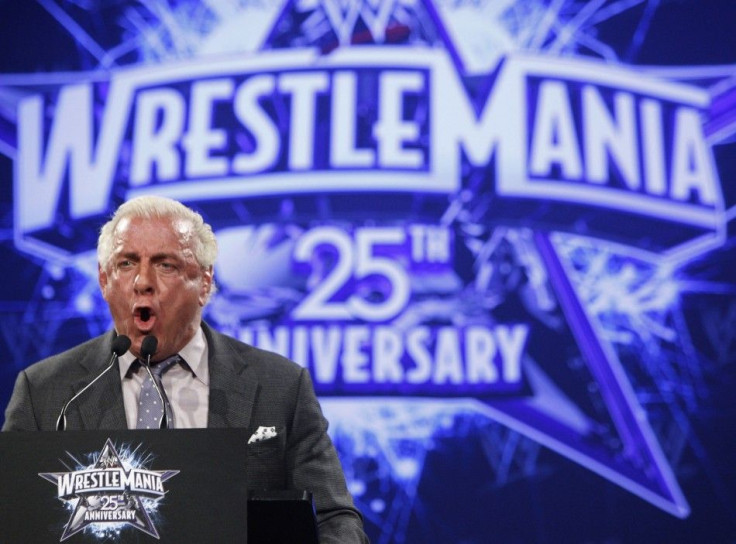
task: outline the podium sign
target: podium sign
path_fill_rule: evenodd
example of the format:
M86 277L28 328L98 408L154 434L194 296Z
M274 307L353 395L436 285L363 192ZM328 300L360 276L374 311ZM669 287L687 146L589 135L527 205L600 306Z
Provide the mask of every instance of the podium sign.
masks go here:
M248 438L244 429L182 429L159 431L108 431L10 432L0 433L0 542L71 543L119 542L126 543L168 542L187 543L218 542L239 543L247 540L247 504L246 447Z

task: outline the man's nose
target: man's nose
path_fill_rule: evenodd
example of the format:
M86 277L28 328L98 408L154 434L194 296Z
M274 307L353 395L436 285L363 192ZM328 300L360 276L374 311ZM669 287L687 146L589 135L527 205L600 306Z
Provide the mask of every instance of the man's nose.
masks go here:
M155 283L153 275L154 271L152 266L142 263L135 278L134 287L136 293L144 294L153 292Z

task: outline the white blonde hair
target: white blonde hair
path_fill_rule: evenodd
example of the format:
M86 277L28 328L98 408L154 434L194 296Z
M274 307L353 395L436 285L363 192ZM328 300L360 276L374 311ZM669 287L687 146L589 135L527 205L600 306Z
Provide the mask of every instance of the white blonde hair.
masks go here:
M151 195L138 197L124 203L117 209L111 219L102 226L98 240L97 249L97 256L99 265L107 270L113 252L114 238L115 231L120 221L126 218L142 218L146 219L163 218L169 218L173 221L186 221L191 225L193 237L192 249L196 260L203 269L209 269L214 266L218 251L216 238L210 225L206 223L200 214L177 201L169 198ZM214 281L211 292L215 290Z

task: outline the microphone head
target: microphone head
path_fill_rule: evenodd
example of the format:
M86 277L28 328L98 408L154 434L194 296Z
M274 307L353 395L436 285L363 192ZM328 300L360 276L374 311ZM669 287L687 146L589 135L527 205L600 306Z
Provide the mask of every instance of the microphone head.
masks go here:
M158 342L156 337L151 335L146 335L143 340L141 347L141 355L144 359L148 359L156 352Z
M129 337L125 335L118 335L113 339L112 346L112 351L115 355L119 357L125 353L129 349L131 345L131 341Z

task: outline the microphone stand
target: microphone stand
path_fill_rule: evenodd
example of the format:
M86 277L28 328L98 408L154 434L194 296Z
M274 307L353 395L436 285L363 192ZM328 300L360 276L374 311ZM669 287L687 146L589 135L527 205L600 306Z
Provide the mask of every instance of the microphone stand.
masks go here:
M117 358L128 350L131 342L127 336L119 335L113 341L113 353L107 367L101 372L89 383L67 401L64 405L57 419L56 426L57 431L64 431L67 423L66 418L66 412L71 404L93 385L115 365Z
M160 399L163 410L163 414L159 425L159 429L168 429L168 420L166 410L166 403L165 396L153 374L151 368L151 358L157 347L157 337L149 335L144 338L141 348L141 355L145 357L145 361L142 361L145 368Z

